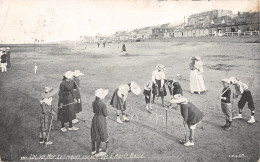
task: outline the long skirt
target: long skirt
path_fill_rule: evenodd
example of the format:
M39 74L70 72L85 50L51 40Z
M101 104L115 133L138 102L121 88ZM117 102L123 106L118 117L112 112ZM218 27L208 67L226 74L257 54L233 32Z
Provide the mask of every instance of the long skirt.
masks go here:
M75 94L77 100L81 102L76 103L74 106L74 112L77 113L81 112L82 110L82 104L81 97L79 89L76 89L74 90Z
M152 93L158 97L161 96L162 97L167 95L166 89L164 84L161 90L161 80L155 80L158 86L157 86L153 83L152 89L153 89Z
M48 132L48 131L50 127L51 122L50 124L51 121L51 114L41 114L39 115L38 124L39 128L39 132Z
M61 107L63 108L58 108L58 121L60 121L64 123L68 122L74 119L75 119L76 115L75 117L75 113L74 109L76 108L74 108L75 104L71 104L71 105ZM69 93L67 93L63 100L63 105L69 104L73 102L74 102L72 95Z
M116 108L118 110L125 111L126 109L126 101L123 101L123 99L119 97L117 93L118 91L118 89L116 89L113 94L110 104L111 106L112 104L112 107Z
M191 92L199 92L206 91L206 90L203 79L202 74L201 74L196 70L191 70L190 77L190 88Z
M102 115L96 115L96 113L92 119L91 132L91 139L92 141L101 142L106 142L108 137L107 128L106 120L104 116Z

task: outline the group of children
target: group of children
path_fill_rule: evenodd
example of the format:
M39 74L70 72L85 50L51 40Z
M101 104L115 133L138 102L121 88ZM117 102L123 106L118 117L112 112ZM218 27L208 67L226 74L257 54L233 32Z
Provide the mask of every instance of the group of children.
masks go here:
M1 69L2 73L5 72L7 72L7 67L10 68L11 66L10 57L11 51L10 53L10 48L8 47L4 48L6 47L2 47L1 49L0 47L0 60L1 64L0 65L1 65Z
M226 124L221 127L225 130L230 130L232 119L242 119L242 110L244 107L246 103L248 103L248 107L251 111L251 117L249 121L248 119L248 123L255 123L255 117L254 119L255 109L251 92L246 84L240 81L236 78L234 77L230 77L232 78L228 78L222 79L222 81L224 89L223 88L222 93L219 97L220 100L221 98L221 104L222 112L225 114L226 118ZM233 105L235 100L241 95L241 97L239 101L238 102L239 113L238 116L233 117L233 111L231 100L231 86L232 84L235 88L235 91L233 97Z
M173 79L166 79L164 71L164 65L158 64L152 74L152 79L145 83L143 93L145 97L146 109L151 112L152 110L152 103L154 103L155 96L162 98L162 106L166 106L164 103L164 97L167 94L165 86L168 86L171 97L170 103L179 105L183 120L184 128L186 124L190 131L189 139L181 140L184 146L194 146L194 132L197 124L201 121L204 116L203 114L193 103L189 102L187 98L183 96L181 84ZM222 128L226 130L230 130L232 119L237 119L242 118L242 110L247 101L251 112L251 119L247 122L251 123L255 123L254 114L255 107L254 109L253 99L247 85L239 81L238 79L231 77L232 78L222 80L224 88L221 95L219 97L221 100L221 107L223 112L226 116L226 124ZM84 75L78 70L74 72L69 71L64 74L64 77L60 85L59 93L58 112L58 120L61 121L61 131L66 133L67 129L63 123L69 122L69 126L68 130L76 130L80 129L71 125L80 121L76 119L76 113L82 111L79 82L79 76ZM92 104L94 115L92 119L91 130L92 150L91 154L97 156L103 156L107 154L100 149L101 142L108 142L108 137L106 121L108 116L106 104L102 101L108 93L108 90L100 88L95 91L95 99ZM117 116L116 121L121 124L129 121L125 112L127 107L126 102L128 94L132 92L133 94L138 95L140 94L141 90L139 86L136 82L132 81L130 83L121 85L114 91L110 104L113 107L117 109ZM40 117L40 143L50 144L51 143L48 139L49 132L50 130L54 112L51 105L52 97L58 90L46 87L41 102L42 111ZM231 91L230 86L235 85L236 92L234 96L237 98L240 93L242 96L238 102L239 112L238 117L233 117L232 113L233 113L230 96L231 96Z

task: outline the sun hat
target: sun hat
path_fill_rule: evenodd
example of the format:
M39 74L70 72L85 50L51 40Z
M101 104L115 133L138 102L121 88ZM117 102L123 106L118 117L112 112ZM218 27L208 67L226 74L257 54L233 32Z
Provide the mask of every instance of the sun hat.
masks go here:
M74 73L71 71L67 71L64 75L67 79L71 79L73 77Z
M196 60L201 61L201 58L199 57L195 57Z
M75 70L74 72L74 76L77 77L84 75L84 74L79 71L81 70Z
M238 82L239 80L235 77L230 77L229 80L230 80L230 84L234 84Z
M141 92L140 86L135 82L133 81L131 81L130 86L131 90L135 95L139 95Z
M6 50L9 50L11 48L7 47L6 46Z
M161 64L157 64L156 67L158 70L162 70L166 67L165 66Z
M176 104L180 103L187 102L187 98L183 97L181 94L178 94L174 95L172 99L169 101L172 103L176 103Z
M48 98L54 95L59 91L57 90L59 89L50 87L46 87L45 86L44 91L42 94L42 98Z
M107 95L109 90L108 89L104 89L100 88L95 91L95 96L101 99L104 99L106 95Z
M229 83L230 85L230 80L227 78L225 78L221 80L222 82Z

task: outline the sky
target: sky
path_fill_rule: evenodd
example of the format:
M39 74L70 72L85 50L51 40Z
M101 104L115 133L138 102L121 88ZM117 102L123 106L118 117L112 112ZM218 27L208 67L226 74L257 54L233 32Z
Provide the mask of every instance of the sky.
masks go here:
M184 15L186 18L192 14L215 9L223 9L232 10L234 14L240 11L251 11L259 10L259 4L260 0L209 0L211 1L204 0L200 1L182 0L177 1L175 0L162 1L154 0L0 0L0 43L23 43L32 41L36 39L44 40L46 42L51 42L69 40L79 40L80 36L94 36L98 34L105 35L113 34L117 31L127 30L167 23L184 22Z

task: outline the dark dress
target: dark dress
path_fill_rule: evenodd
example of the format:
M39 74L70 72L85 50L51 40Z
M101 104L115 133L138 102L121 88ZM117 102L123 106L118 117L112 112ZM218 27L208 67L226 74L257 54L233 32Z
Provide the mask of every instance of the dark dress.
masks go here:
M181 104L181 108L180 111L181 109L181 114L184 120L185 121L186 121L188 126L194 125L195 124L202 120L202 119L204 116L202 112L193 104L190 102L186 103L188 104Z
M10 58L11 52L9 51L7 51L7 67L10 68L11 66Z
M59 98L58 107L60 107L60 103L63 103L63 105L69 104L74 102L75 95L73 91L74 88L75 90L75 85L74 81L71 81L63 80L60 85ZM72 105L65 106L61 108L58 109L58 120L64 123L68 122L74 119L75 119L74 104L70 104Z
M116 89L113 94L110 104L110 105L118 110L125 111L126 109L126 101L123 101L123 99L119 97L117 91L118 93L118 89Z
M48 132L48 131L50 127L51 120L52 114L52 109L51 105L47 105L44 101L42 104L41 102L41 106L40 104L42 110L40 116L39 114L38 122L39 128L39 132Z
M156 84L157 82L158 88L153 82L152 91L153 89L152 93L158 97L161 96L162 97L167 95L166 88L165 87L165 83L163 86L161 91L161 80L156 80L155 78Z
M80 92L79 88L80 86L80 82L79 78L74 78L74 81L76 85L76 88L73 90L75 95L75 97L78 101L80 98L80 104L79 102L74 105L75 107L74 106L75 110L74 108L75 113L78 113L82 111L82 104Z
M126 47L124 43L122 46L122 51L125 52L126 52Z
M106 142L108 137L107 129L106 118L104 118L108 116L106 105L99 99L94 101L93 102L92 104L94 115L92 119L91 132L91 139L92 141L101 142Z

